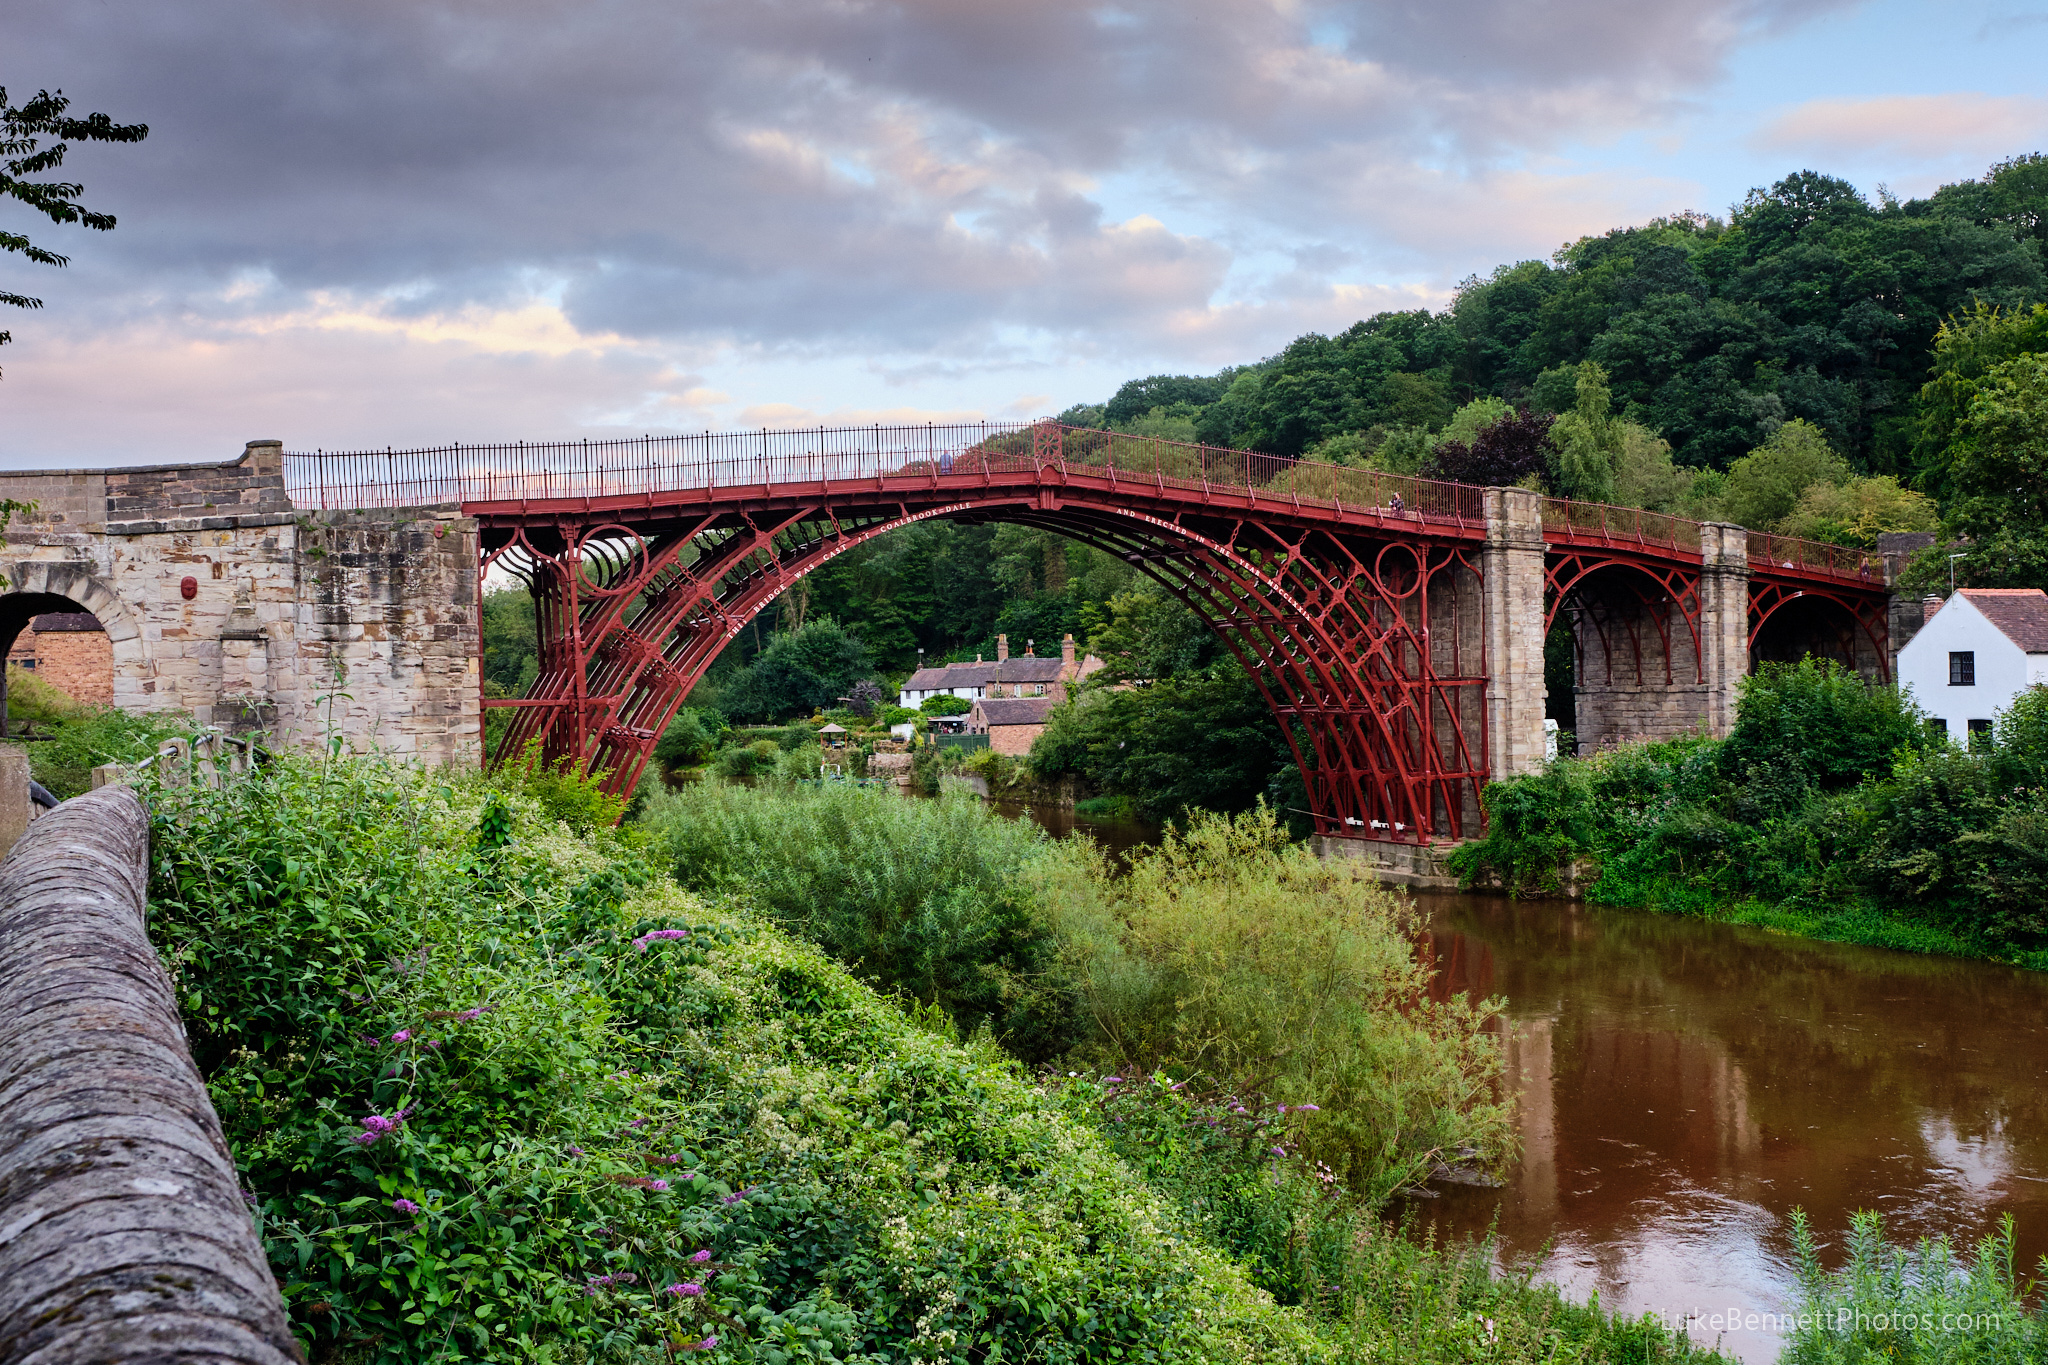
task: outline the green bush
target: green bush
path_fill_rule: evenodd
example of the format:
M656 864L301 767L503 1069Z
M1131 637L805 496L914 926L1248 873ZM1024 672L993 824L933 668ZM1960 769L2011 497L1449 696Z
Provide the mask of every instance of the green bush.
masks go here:
M941 693L924 699L919 703L918 712L926 716L948 716L964 714L972 710L972 701L949 693Z
M491 807L488 787L346 758L324 765L288 757L260 776L161 805L154 828L153 928L177 987L194 1053L221 1116L297 1332L313 1359L362 1361L658 1361L715 1337L719 1358L746 1362L1038 1358L1078 1361L1335 1361L1340 1353L1307 1316L1275 1307L1094 1136L986 1046L960 1048L882 1000L824 957L742 910L702 905L645 868L632 830L574 840L520 790Z
M501 764L492 778L496 786L506 791L518 791L532 798L549 818L564 822L573 834L584 835L616 824L626 809L629 798L607 794L601 787L605 774L580 772L573 758L565 757L550 765L542 756L540 739L530 741L518 759Z
M1930 743L1924 717L1898 689L1874 684L1841 664L1807 658L1796 664L1765 664L1742 681L1737 720L1719 754L1724 775L1735 779L1757 765L1775 765L1799 773L1821 790L1838 790L1889 772L1895 753L1919 751Z
M126 713L111 707L80 707L36 727L37 738L22 744L29 756L31 776L62 800L90 790L92 768L109 763L136 763L151 756L168 739L193 736L198 728L189 715L179 712Z
M829 783L822 789L754 789L708 784L652 798L640 819L664 850L681 885L691 890L740 895L778 923L815 941L876 986L938 1008L965 1033L985 1027L1017 1055L1038 1060L1062 1053L1078 1039L1072 994L1050 975L1059 946L1023 875L1027 863L1053 852L1033 825L1004 818L969 796L909 802L891 791Z
M1238 817L1194 813L1184 834L1169 831L1161 847L1138 855L1123 876L1113 876L1100 853L1039 862L1032 867L1046 911L1054 920L1093 1031L1085 1048L1119 1073L1208 1075L1230 1089L1260 1092L1279 1104L1319 1106L1319 1118L1302 1137L1302 1152L1374 1206L1442 1161L1468 1155L1490 1160L1505 1150L1507 1114L1494 1095L1500 1056L1484 1021L1497 1005L1430 1001L1428 973L1412 949L1422 921L1406 900L1295 843L1262 805Z
M685 707L678 710L655 747L653 756L666 773L702 766L717 752L721 741L729 729L722 715L714 710Z
M1520 895L1557 894L1582 885L1593 900L1705 915L1777 906L1785 923L1868 942L2031 961L2048 949L2048 688L2029 688L1999 721L1996 743L1984 754L1969 754L1929 734L1909 702L1836 666L1809 660L1797 665L1768 665L1744 685L1735 726L1725 742L1694 738L1629 746L1583 759L1558 759L1542 772L1486 787L1487 833L1450 854L1450 865L1467 885L1494 883Z
M753 777L774 771L783 751L775 740L756 740L751 743L733 746L720 751L716 757L715 768L720 776L738 778Z

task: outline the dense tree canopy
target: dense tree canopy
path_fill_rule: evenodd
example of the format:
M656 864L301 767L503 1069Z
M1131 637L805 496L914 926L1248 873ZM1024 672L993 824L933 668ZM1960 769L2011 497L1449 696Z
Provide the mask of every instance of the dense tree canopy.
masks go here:
M1613 414L1663 438L1680 466L1724 470L1790 419L1818 426L1858 473L1908 475L1922 422L1916 408L1930 346L1945 316L1980 305L2013 307L2042 299L2048 216L2048 160L2037 154L2002 162L1977 181L1945 186L1926 199L1869 201L1847 181L1805 170L1749 194L1726 220L1686 213L1568 243L1549 260L1507 264L1465 280L1449 310L1382 313L1333 336L1308 333L1264 361L1211 376L1155 376L1126 384L1100 412L1110 425L1129 426L1156 408L1186 405L1200 440L1293 455L1356 432L1374 449L1403 428L1440 429L1463 403L1488 395L1560 415L1574 408L1580 365L1598 363L1610 388Z

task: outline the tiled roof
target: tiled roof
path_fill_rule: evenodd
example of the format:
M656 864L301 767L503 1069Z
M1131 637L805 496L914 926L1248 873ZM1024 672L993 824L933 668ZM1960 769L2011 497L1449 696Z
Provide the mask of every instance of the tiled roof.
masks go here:
M985 686L996 682L1011 683L1049 682L1058 680L1063 664L1058 656L1014 656L1004 661L965 662L925 668L917 671L903 684L904 690L939 690L963 686Z
M999 665L994 680L1002 682L1049 682L1058 680L1062 664L1058 656L1014 656Z
M1043 724L1050 711L1057 704L1052 698L1009 698L1005 699L983 699L976 704L981 717L989 726Z
M100 632L105 628L95 615L88 613L48 613L33 618L32 627L35 632Z
M2048 592L2038 589L1962 589L1961 594L1996 627L2027 653L2048 653Z

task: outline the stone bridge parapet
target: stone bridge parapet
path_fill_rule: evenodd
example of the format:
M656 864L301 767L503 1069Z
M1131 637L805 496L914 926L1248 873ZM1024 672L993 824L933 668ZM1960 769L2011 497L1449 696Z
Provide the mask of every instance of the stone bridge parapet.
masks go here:
M0 654L36 614L85 610L98 617L113 648L115 705L130 711L179 710L226 729L268 729L284 741L319 741L332 729L352 745L435 762L480 760L478 561L475 524L457 507L300 511L286 492L281 442L254 441L238 459L217 464L0 474L0 496L38 505L9 526L0 566L9 583L0 600Z

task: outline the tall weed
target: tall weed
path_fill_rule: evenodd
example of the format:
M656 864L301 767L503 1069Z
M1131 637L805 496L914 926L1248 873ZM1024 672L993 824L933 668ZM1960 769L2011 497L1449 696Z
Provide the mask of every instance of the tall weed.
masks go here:
M1065 1052L1078 1039L1074 997L1057 972L1057 940L1023 872L1028 863L1051 854L1036 827L1003 818L969 796L912 802L890 790L829 783L821 787L745 787L710 782L651 797L640 821L660 841L681 884L688 889L741 896L776 922L811 939L877 986L941 1008L965 1034L985 1026L1018 1056L1035 1061ZM790 752L789 758L818 753L810 746Z
M2014 1221L2007 1214L1998 1231L1980 1240L1973 1256L1962 1258L1945 1238L1927 1239L1908 1249L1887 1240L1879 1214L1865 1210L1852 1216L1845 1267L1831 1274L1822 1268L1816 1243L1803 1211L1793 1211L1793 1231L1800 1296L1780 1365L2036 1365L2048 1356L2048 1314L2027 1306L2036 1286L2018 1276Z

